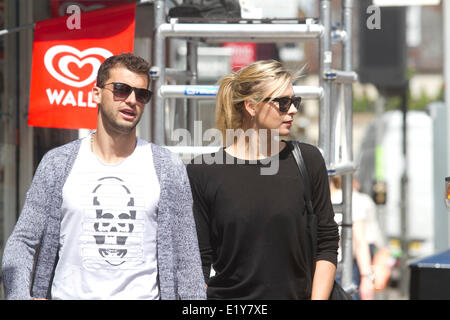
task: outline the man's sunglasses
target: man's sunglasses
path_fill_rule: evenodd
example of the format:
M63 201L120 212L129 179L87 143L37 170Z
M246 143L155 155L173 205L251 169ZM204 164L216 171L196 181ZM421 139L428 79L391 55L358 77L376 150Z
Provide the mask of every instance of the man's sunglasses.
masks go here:
M126 99L131 93L133 91L135 92L136 100L141 103L145 104L149 102L152 96L152 91L146 89L140 88L132 87L124 83L118 82L112 82L104 85L103 88L107 89L113 92L114 97L120 99ZM110 84L114 85L112 90L105 87L105 86Z
M301 97L285 97L273 98L269 97L264 99L264 101L267 101L276 102L281 113L282 112L287 112L292 104L293 104L297 111L300 107L301 101Z

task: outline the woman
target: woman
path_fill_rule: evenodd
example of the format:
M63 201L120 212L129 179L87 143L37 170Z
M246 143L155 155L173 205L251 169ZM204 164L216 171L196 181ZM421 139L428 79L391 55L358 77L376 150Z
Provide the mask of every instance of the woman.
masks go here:
M306 256L303 238L305 229L303 185L289 144L277 138L288 134L301 99L294 96L292 84L293 76L277 61L269 60L256 62L222 79L217 96L217 126L221 129L226 145L215 154L201 156L187 166L194 200L194 212L205 279L209 299L328 299L335 277L338 243L338 231L330 199L327 171L322 157L317 148L306 144L301 146L312 184L314 210L318 217L318 250L315 267L314 279L311 278L310 262L306 261ZM265 174L263 170L270 167L277 169ZM211 265L216 273L210 277Z

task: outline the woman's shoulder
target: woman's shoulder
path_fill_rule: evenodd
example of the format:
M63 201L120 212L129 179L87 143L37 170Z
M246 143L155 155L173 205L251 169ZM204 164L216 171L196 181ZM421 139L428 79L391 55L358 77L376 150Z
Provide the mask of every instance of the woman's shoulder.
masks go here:
M315 163L324 161L322 152L321 151L317 146L307 143L303 142L300 142L300 148L303 156L306 163Z
M319 172L323 171L325 165L325 161L322 154L321 150L316 146L308 143L302 142L298 142L300 147L301 153L310 176L312 178L316 176Z
M198 175L205 172L210 172L216 170L220 170L220 165L225 163L225 154L223 146L218 151L211 153L201 154L193 158L187 165L187 170L189 174L193 174Z
M302 153L303 154L306 156L318 156L322 157L322 154L320 150L317 146L307 143L303 142L299 142Z
M287 144L290 145L290 143L297 143L299 144L302 155L306 161L311 160L309 159L317 161L317 159L323 159L323 156L321 150L316 146L305 142L297 141L289 141L291 142Z

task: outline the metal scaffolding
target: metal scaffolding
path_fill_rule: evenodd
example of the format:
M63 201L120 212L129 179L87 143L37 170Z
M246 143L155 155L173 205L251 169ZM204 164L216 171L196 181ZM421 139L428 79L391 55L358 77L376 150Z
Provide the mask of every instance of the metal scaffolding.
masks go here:
M197 51L199 42L204 40L222 42L226 41L271 42L294 42L298 40L317 40L319 44L319 86L294 86L294 93L305 99L317 99L319 103L319 141L318 146L321 150L327 166L329 175L339 175L343 177L342 196L342 203L333 205L335 212L343 214L341 243L342 253L342 286L348 292L353 293L355 288L352 282L353 257L352 252L352 179L355 168L352 150L352 110L353 106L352 83L357 80L357 75L352 69L352 28L353 0L342 0L341 30L332 30L331 0L320 0L319 6L320 14L319 21L308 19L303 23L286 23L280 20L267 23L182 23L176 18L167 22L165 0L153 0L154 16L153 52L151 73L154 96L151 103L151 134L153 142L160 145L167 145L164 114L165 98L187 98L187 129L193 134L198 99L209 99L217 93L217 87L209 85L198 85L197 72L198 55ZM165 61L166 55L166 41L169 38L185 39L187 43L186 71L167 68ZM339 99L331 99L342 92L344 104L344 124L345 150L344 161L338 160L335 154L338 116ZM342 70L332 70L332 39L342 46ZM174 151L182 153L189 152L196 153L211 152L211 147L173 147ZM186 84L168 84L168 77L172 79L182 79Z

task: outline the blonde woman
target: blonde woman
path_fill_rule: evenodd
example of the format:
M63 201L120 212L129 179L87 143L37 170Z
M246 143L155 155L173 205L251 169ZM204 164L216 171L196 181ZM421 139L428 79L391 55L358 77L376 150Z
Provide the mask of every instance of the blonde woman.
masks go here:
M288 135L295 115L302 99L294 96L292 84L293 76L277 61L270 60L256 62L221 79L217 99L217 126L222 132L225 146L214 154L200 156L187 166L194 200L194 213L205 280L209 299L328 299L333 284L337 262L338 232L330 199L327 171L319 149L307 144L301 146L312 184L314 213L318 215L318 246L314 276L311 280L311 261L307 261L304 244L305 226L303 186L292 152L292 146L277 137ZM263 170L271 166L277 169L265 175ZM211 266L215 272L211 276Z

